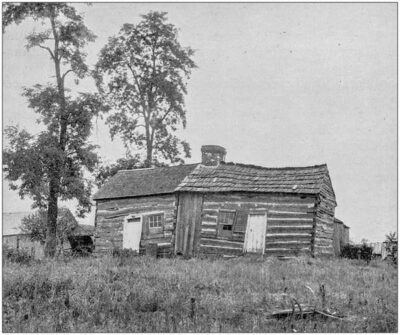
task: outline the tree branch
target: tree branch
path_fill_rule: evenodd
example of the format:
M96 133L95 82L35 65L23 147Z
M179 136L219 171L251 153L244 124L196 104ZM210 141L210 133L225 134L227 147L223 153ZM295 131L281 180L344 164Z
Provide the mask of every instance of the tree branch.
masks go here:
M131 67L129 63L126 63L128 67L131 71L136 84L140 94L142 98L143 101L144 99L143 94L141 88L136 74L132 67Z
M36 45L39 47L48 51L51 56L51 57L54 61L54 58L55 60L54 55L50 48L42 46L43 45Z
M69 72L72 72L72 69L70 69L66 71L62 76L62 77L63 82L66 76Z
M161 119L161 122L163 122L168 115L173 109L173 108L172 104L167 111Z

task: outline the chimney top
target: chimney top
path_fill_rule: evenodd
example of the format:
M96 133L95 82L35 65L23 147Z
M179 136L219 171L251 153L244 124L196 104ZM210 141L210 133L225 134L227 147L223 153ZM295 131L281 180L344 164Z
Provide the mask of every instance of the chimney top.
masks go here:
M201 147L202 157L202 163L203 165L212 166L216 166L220 164L220 162L224 162L226 154L226 150L224 147L216 145L204 145Z

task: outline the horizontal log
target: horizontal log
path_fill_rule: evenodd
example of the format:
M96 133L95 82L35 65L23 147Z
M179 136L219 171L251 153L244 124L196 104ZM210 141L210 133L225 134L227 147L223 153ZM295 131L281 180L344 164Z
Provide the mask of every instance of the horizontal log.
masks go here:
M217 211L219 210L212 209L208 209L203 207L202 211L203 215L208 215L218 217L219 212Z
M108 232L102 231L100 231L95 234L96 238L122 238L122 232L118 231L106 231Z
M322 233L324 234L333 235L334 233L334 229L330 229L330 227L323 226L319 225L316 225L316 234Z
M296 249L300 249L306 247L308 248L311 247L311 242L309 241L296 241L291 240L293 241L279 241L269 242L266 244L266 248L270 249L273 248L281 248Z
M321 218L329 221L334 220L334 215L332 214L324 213L323 211L317 210L316 216L317 218Z
M231 241L218 239L216 238L201 238L200 241L201 244L206 245L218 246L225 247L231 247L242 248L243 246L243 242Z
M216 222L208 221L202 221L201 224L203 226L214 226L214 228L217 224Z
M210 227L209 226L205 227L201 227L201 232L216 232L216 229L214 225L214 227Z
M305 218L306 219L312 219L316 216L315 215L314 213L302 212L295 212L283 211L279 211L269 210L268 212L268 216L269 220L271 218L277 219L275 218L286 218L297 219L295 218L301 219Z
M217 222L218 218L218 216L216 215L203 214L202 219L202 221Z
M97 222L97 225L96 230L110 228L116 229L114 228L121 228L121 230L123 226L123 222L122 221L118 222L108 222L100 221L102 222Z
M237 234L233 233L231 239L233 241L238 242L242 242L243 244L245 237L245 235L243 234Z
M267 235L267 239L269 237L302 237L311 236L311 234L307 233L269 233L268 231Z
M277 233L305 233L310 234L314 232L313 226L307 225L303 225L305 226L268 226L267 228L267 232L272 234Z
M146 235L145 235L141 238L144 240L148 240L162 238L164 237L164 232L159 232L161 233L154 233Z
M333 225L334 225L333 221L331 222L326 221L319 218L318 219L317 217L315 221L317 226L321 226L326 225L326 227L331 227L333 230Z
M284 217L275 218L273 217L268 217L267 220L269 222L275 223L276 222L313 222L313 218L312 217L308 218L302 218Z
M318 238L333 239L333 233L318 231L316 231L315 236Z
M215 229L212 233L212 231L201 231L200 237L201 235L202 239L203 237L207 238L208 237L214 237L216 236L216 232Z
M140 241L141 246L146 246L150 244L156 244L163 243L172 244L173 240L172 242L171 238L153 238L155 239L141 240L141 243Z
M296 233L294 234L268 234L266 237L266 243L268 243L271 241L284 241L296 239L295 240L307 241L311 241L312 235L313 234L302 234Z
M211 254L235 255L238 255L243 253L242 248L224 248L212 246L202 245L200 245L199 251L200 253Z
M277 229L279 228L291 230L289 229L311 229L314 227L314 223L312 222L277 222L269 222L267 226L267 229Z

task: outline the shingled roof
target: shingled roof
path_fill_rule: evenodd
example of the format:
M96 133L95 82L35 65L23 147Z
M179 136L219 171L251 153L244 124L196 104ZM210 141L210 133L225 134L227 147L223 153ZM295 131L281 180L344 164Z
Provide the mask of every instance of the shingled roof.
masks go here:
M177 191L204 192L221 192L240 191L251 192L274 193L316 194L320 193L325 182L324 179L328 174L327 164L303 167L268 168L250 165L227 163L223 163L217 166L208 166L200 165L189 175L183 180L177 188Z
M200 164L182 165L178 166L149 169L125 170L120 171L107 182L94 196L94 200L151 195L172 193L176 191L189 192L233 192L237 191L246 192L273 193L316 194L325 192L327 188L334 194L326 164L304 167L267 168L258 166L232 163L222 163L217 166L207 166Z
M193 171L198 164L191 164L189 165L183 165L168 167L142 169L126 170L120 170L117 174L110 178L94 196L94 200L117 198L173 193L182 180Z

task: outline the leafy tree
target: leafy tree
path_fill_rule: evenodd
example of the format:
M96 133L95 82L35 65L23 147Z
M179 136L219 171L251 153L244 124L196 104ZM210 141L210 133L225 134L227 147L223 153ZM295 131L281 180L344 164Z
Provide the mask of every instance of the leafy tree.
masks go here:
M392 260L394 264L397 264L398 260L398 245L397 236L396 232L393 232L386 235L385 246L387 252L389 256Z
M184 162L180 156L190 157L190 149L189 144L178 139L174 134L180 125L186 127L186 112L184 104L184 97L187 92L185 79L190 79L191 70L196 67L192 57L195 51L188 47L182 47L178 41L178 30L171 24L167 23L167 13L151 12L142 16L142 21L136 25L132 24L124 24L118 35L110 38L108 42L101 51L96 68L96 76L98 89L115 111L107 118L112 138L119 134L128 150L133 148L146 153L145 166L150 167L162 159L175 163Z
M132 156L127 154L127 157L118 159L116 163L113 164L100 166L96 173L95 182L98 187L100 187L110 178L114 175L120 170L124 170L141 168L145 167L143 163L140 159L139 155Z
M141 159L139 155L137 154L133 156L129 154L124 158L120 158L114 164L100 166L96 172L95 180L96 186L100 187L120 170L128 170L135 169L146 168L145 164ZM155 166L159 167L166 166L166 164L156 161Z
M25 88L23 94L27 99L30 107L39 115L38 120L45 129L35 136L14 126L6 128L5 133L9 141L9 147L3 151L3 161L5 165L5 176L11 183L11 189L19 189L19 196L31 196L34 202L33 206L47 210L47 227L45 253L51 257L55 255L58 208L58 200L78 199L78 216L90 210L91 183L84 175L85 171L93 172L98 159L94 151L95 147L87 142L91 132L91 122L93 117L103 110L99 95L81 93L73 95L65 86L66 75L74 75L76 82L90 73L85 61L86 55L82 50L88 42L94 41L95 36L84 24L82 16L78 14L74 8L64 3L5 3L3 7L3 30L12 23L18 24L28 17L42 23L43 31L34 31L27 36L26 48L41 48L48 54L54 67L55 83L43 85L38 84L31 88Z
M27 216L22 219L21 230L25 233L30 234L32 240L37 241L41 243L45 243L46 239L47 229L47 211L40 209L39 210ZM78 225L76 220L68 208L59 208L58 213L57 224L56 237L57 243L61 248L64 242L75 227Z

